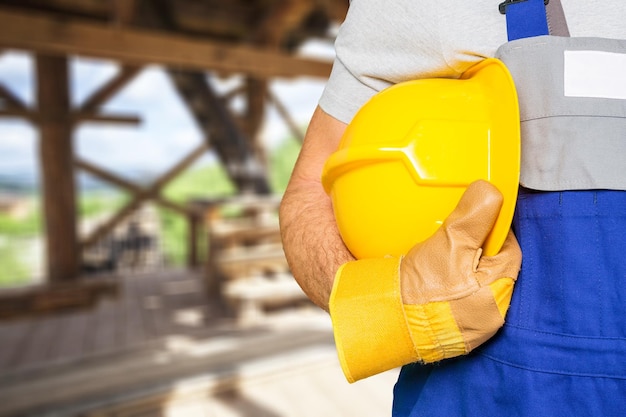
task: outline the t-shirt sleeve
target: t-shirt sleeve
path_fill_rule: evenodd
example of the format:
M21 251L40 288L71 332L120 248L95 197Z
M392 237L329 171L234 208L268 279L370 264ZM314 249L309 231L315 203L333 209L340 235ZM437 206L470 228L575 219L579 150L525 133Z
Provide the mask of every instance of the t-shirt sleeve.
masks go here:
M441 56L436 26L432 19L428 20L424 16L433 16L428 7L412 5L412 0L400 0L392 2L381 2L377 0L353 0L338 33L335 43L336 58L329 79L319 102L320 107L327 113L345 123L349 123L358 110L376 93L396 83L420 76L424 72L447 65Z
M464 0L435 1L417 0L395 0L390 2L377 0L352 0L346 17L339 30L335 43L336 59L325 89L318 104L324 111L342 122L349 123L360 108L376 93L394 84L408 80L439 77L457 78L470 66L484 58L493 55L498 46L506 41L505 20L491 0L476 0L469 8Z
M345 123L349 123L360 107L372 97L377 91L372 88L367 86L354 76L339 59L335 59L331 73L319 102L319 106L328 114Z

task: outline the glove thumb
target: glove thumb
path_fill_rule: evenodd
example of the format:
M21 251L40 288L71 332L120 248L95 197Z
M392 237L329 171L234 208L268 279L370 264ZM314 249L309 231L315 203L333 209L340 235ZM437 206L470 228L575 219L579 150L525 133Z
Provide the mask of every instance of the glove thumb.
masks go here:
M469 247L478 249L482 246L492 229L498 217L503 201L503 196L495 186L484 180L477 180L469 185L456 207L443 223L442 228L449 235L462 237L462 241Z

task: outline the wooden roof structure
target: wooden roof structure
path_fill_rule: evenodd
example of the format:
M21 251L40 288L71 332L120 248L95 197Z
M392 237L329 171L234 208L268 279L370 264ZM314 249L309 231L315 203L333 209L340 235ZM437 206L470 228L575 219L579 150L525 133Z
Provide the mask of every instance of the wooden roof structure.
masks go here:
M192 218L199 216L193 209L167 200L160 193L162 187L211 148L216 152L233 182L239 190L262 194L270 192L263 164L263 155L255 135L262 121L265 104L270 100L281 111L287 123L291 123L287 110L267 91L268 80L277 77L328 77L331 62L297 55L298 47L308 39L327 37L333 22L341 22L347 10L349 0L0 0L0 49L21 49L33 53L37 88L35 105L30 107L12 92L10 86L0 85L0 117L20 117L30 121L39 130L40 166L46 235L47 283L77 288L80 276L80 249L95 242L145 201L150 200ZM85 120L113 123L137 123L138 117L106 114L102 110L103 105L139 73L142 67L149 64L163 65L206 140L150 186L141 186L101 167L96 162L80 160L73 151L72 134L77 124ZM133 197L120 211L88 236L78 237L74 178L75 170L82 170L130 192ZM75 108L70 105L68 82L68 59L71 55L110 59L121 64L118 73ZM242 74L244 81L241 87L224 95L217 95L207 78ZM233 97L243 97L246 104L243 113L234 114L227 105ZM57 299L68 300L68 292L62 292Z

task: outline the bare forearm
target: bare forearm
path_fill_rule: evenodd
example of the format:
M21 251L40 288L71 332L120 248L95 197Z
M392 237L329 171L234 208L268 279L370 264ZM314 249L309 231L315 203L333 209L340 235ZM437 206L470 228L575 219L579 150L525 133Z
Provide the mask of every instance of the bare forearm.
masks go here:
M337 228L330 198L325 192L321 183L321 174L324 162L337 147L345 128L344 124L326 114L318 108L313 116L299 157L283 199L280 210L281 231L285 253L292 272L301 287L311 300L323 309L328 310L328 302L332 288L334 276L340 265L354 259L342 241Z
M285 195L281 209L281 229L285 251L292 273L304 291L311 300L323 309L328 310L328 301L332 287L334 276L339 266L346 262L354 259L345 246L338 232L331 206L330 200L321 187L314 184L296 186Z

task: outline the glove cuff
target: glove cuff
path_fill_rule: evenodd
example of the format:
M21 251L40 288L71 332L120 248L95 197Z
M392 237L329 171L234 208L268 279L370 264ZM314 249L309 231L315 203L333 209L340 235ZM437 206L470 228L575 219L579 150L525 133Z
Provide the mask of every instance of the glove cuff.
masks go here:
M465 339L458 325L449 302L443 301L417 305L405 304L404 308L412 338L415 342L416 348L420 354L424 363L436 362L447 358L459 356L467 353Z
M423 304L405 304L404 308L410 331L416 347L424 363L429 363L466 354L490 338L503 325L505 316L511 298L514 282L512 278L501 278L467 296L446 301L435 301Z
M413 362L430 363L466 354L491 337L502 325L509 304L514 283L513 278L501 278L465 297L443 301L435 301L423 304L403 304L401 291L399 270L401 258L354 260L341 266L336 275L329 302L336 347L342 369L347 380L352 383L358 380Z
M399 273L400 258L385 258L383 259L366 259L349 262L341 266L336 275L329 303L330 314L332 319L336 346L341 366L347 380L351 383L420 359L412 339L402 302Z

